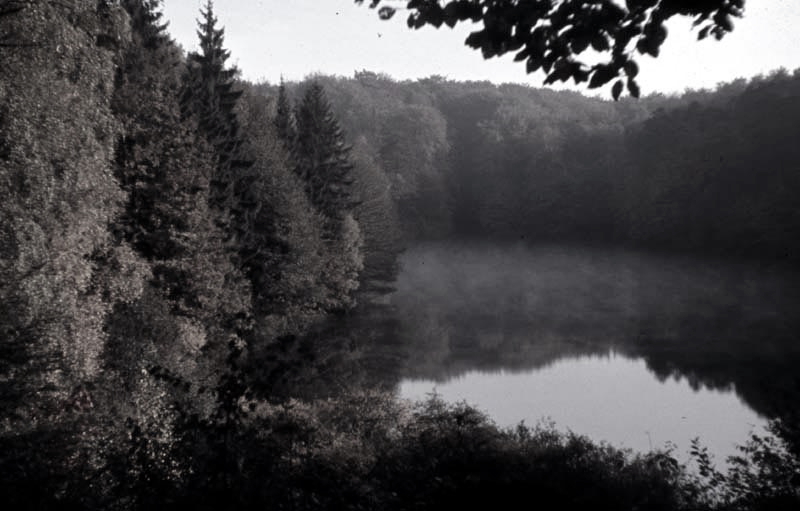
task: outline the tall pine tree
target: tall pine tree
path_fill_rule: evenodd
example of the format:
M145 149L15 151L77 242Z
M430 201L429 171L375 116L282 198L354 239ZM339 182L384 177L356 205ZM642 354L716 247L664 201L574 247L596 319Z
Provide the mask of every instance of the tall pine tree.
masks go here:
M217 211L210 207L211 181L217 162L214 150L198 130L197 117L184 117L181 112L182 76L182 57L179 48L168 38L160 21L159 0L125 0L122 5L130 14L132 26L132 42L121 56L112 107L123 128L116 147L115 173L127 195L124 210L115 223L115 231L118 237L128 242L150 265L153 277L148 292L139 301L117 309L108 327L113 336L107 359L111 367L129 375L135 383L141 379L139 369L151 365L159 365L186 378L192 378L189 369L201 361L210 361L214 357L202 356L200 351L224 351L228 337L246 327L250 311L250 290L246 279L232 263L225 233L220 229ZM156 325L175 324L171 329ZM205 364L213 371L213 361Z
M307 193L313 205L328 221L330 229L335 230L337 226L356 204L351 188L353 181L352 172L353 166L350 160L350 146L346 144L343 132L331 109L323 88L318 82L313 82L304 95L303 99L296 112L297 132L293 146L293 153L297 166L296 171L305 184Z
M233 229L241 235L243 219L254 205L237 197L237 189L248 188L247 170L252 164L242 153L242 142L235 108L242 91L234 89L234 79L238 71L235 67L226 67L230 52L224 48L224 28L217 28L217 19L214 14L212 1L208 0L198 23L198 34L200 41L200 52L190 53L188 57L188 70L183 98L184 115L196 116L201 130L215 151L217 160L215 173L211 181L211 202L214 207L233 216Z
M289 148L292 144L296 135L296 129L294 115L292 105L287 93L283 78L281 78L278 93L274 124L277 134Z
M323 238L326 245L326 262L320 283L326 291L324 305L328 311L346 310L354 304L353 293L358 287L358 275L363 267L362 238L359 226L353 215L353 210L357 203L353 191L353 165L350 159L350 146L346 144L344 134L330 107L322 86L314 81L307 90L300 105L296 109L296 134L292 148L297 173L304 185L307 196L312 205L323 218Z

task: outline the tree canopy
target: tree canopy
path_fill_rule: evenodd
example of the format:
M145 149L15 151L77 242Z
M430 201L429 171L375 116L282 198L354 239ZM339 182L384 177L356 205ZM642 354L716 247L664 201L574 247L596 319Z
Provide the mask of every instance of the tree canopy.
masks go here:
M588 88L597 88L614 81L611 91L615 100L619 98L625 86L632 96L638 97L640 92L636 79L639 69L635 59L636 53L658 57L661 46L667 37L666 21L675 16L692 17L700 41L710 35L719 40L733 29L732 17L742 17L745 0L626 0L624 4L610 0L450 0L409 0L403 8L409 12L407 23L410 28L418 29L426 25L439 27L445 24L451 28L462 22L482 23L483 27L470 33L464 42L467 46L480 50L486 59L515 52L514 61L524 61L528 74L542 69L546 75L544 83L565 82L571 79L577 84L588 82ZM370 0L371 9L380 6L379 14L382 19L390 19L400 7L384 4L401 2ZM587 64L587 51L602 56L598 62ZM354 0L359 5L365 0Z

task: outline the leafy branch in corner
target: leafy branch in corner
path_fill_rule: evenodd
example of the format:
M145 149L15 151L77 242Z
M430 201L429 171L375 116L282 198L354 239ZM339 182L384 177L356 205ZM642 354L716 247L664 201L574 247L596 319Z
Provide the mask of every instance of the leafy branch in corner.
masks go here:
M674 16L692 17L700 41L711 35L718 40L733 30L732 18L742 16L745 0L627 0L624 6L612 0L448 0L408 0L404 8L409 11L407 22L409 28L419 29L427 24L438 28L444 25L451 27L463 22L482 23L483 27L470 33L465 41L466 45L481 52L485 59L514 52L514 61L525 62L527 72L532 73L541 69L546 75L543 83L565 82L572 79L576 85L587 82L590 89L601 87L613 81L612 95L616 101L626 86L630 96L639 97L640 89L636 80L639 70L635 53L657 57L667 36L666 22ZM399 7L387 5L385 0L370 0L369 8L377 8L381 19L387 20L393 17ZM586 63L583 54L588 51L603 56L603 60L591 65ZM359 5L365 0L354 0Z

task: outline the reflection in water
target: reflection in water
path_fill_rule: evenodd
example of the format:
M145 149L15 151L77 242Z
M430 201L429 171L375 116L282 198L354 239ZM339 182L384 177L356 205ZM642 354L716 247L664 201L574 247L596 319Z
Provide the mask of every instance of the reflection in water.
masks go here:
M767 422L751 410L731 391L700 389L695 392L685 380L669 379L661 383L646 367L644 361L613 354L604 357L592 356L563 359L544 368L521 372L491 372L471 371L444 383L438 383L428 380L404 380L399 387L400 397L415 400L424 399L433 391L446 401L454 402L465 401L486 412L500 426L512 427L522 421L531 426L543 419L554 420L558 428L566 428L596 440L641 451L664 447L669 440L676 445L675 456L686 462L691 439L698 436L720 462L727 456L735 453L734 445L746 442L750 430L761 432Z
M715 453L730 453L731 442L744 440L751 426L764 424L752 410L765 417L783 419L800 432L797 404L800 400L800 288L797 270L751 264L578 247L489 246L434 243L411 248L404 256L393 302L400 325L394 346L402 347L403 366L393 375L394 382L403 380L402 395L420 397L435 388L448 399L465 399L487 410L499 424L510 425L523 419L535 423L543 414L552 417L558 426L639 449L662 446L668 439L677 442L684 453L690 437L699 436ZM600 357L612 351L636 358Z

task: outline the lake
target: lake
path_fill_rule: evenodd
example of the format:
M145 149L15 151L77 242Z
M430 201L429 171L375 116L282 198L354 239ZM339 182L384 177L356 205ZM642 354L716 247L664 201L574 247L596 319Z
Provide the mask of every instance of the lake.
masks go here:
M750 431L760 432L769 417L795 418L800 391L797 306L800 301L796 271L763 264L723 261L592 247L429 243L412 248L402 256L402 270L391 302L397 311L403 356L397 384L400 397L423 400L431 391L448 401L466 401L483 410L501 426L513 426L523 420L530 426L546 416L559 428L639 451L675 443L678 459L686 459L690 438L698 437L720 461L735 452L734 445L745 441Z

